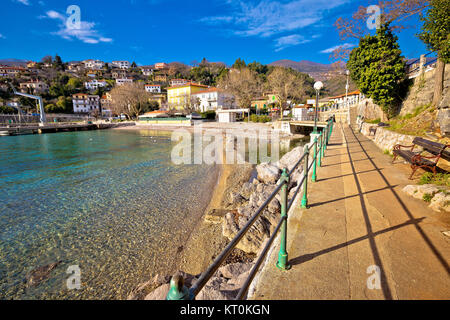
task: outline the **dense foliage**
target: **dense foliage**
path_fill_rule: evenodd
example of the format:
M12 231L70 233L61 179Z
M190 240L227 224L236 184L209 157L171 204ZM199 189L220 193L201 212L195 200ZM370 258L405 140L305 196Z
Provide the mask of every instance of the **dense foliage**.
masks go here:
M351 73L351 77L355 81L362 93L371 98L380 106L388 117L392 117L396 113L398 104L401 98L399 92L403 92L402 83L405 77L405 60L401 55L401 51L397 42L397 37L392 33L386 24L379 28L374 36L368 35L361 39L358 47L351 51L347 66Z
M432 51L437 51L440 59L441 59L446 63L450 63L450 1L446 0L432 0L431 5L426 15L422 16L421 20L423 21L422 32L419 37L428 47Z

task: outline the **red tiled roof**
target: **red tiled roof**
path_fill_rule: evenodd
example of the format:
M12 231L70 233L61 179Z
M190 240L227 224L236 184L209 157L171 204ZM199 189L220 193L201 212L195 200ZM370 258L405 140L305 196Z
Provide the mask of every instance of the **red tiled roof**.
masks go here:
M208 88L208 86L195 83L191 82L188 82L188 83L180 85L174 86L168 88L166 89L171 89L184 87L189 86L194 86Z
M361 92L358 90L351 92L348 93L348 96L355 95L359 95ZM343 95L339 95L334 97L330 97L327 99L334 99L341 98L346 96L346 94L341 94Z
M209 88L205 90L200 91L193 94L193 95L202 94L210 92L214 92L223 91L215 87L210 87L212 88Z

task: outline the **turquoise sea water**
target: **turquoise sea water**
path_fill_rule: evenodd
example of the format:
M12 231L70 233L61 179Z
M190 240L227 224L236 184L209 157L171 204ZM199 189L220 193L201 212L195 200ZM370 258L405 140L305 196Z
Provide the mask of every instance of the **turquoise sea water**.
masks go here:
M119 131L109 130L41 135L6 137L0 138L0 299L124 299L137 284L147 280L153 274L172 272L177 249L184 243L206 208L217 179L217 167L204 165L176 166L170 162L171 146L170 135L147 131ZM58 261L63 261L51 274L51 278L34 288L28 288L24 283L27 273L36 268ZM81 290L67 290L66 282L70 275L65 272L72 265L80 266L82 286Z

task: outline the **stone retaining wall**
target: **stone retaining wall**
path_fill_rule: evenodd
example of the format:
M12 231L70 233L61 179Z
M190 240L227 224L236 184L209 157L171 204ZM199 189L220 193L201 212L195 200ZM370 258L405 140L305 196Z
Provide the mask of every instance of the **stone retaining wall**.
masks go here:
M388 150L392 153L394 146L398 144L404 145L408 146L413 144L414 136L399 134L383 128L381 128L376 125L372 124L364 123L362 126L361 133L367 137L373 140L376 145L383 151ZM375 137L370 134L370 127L377 127L377 131Z

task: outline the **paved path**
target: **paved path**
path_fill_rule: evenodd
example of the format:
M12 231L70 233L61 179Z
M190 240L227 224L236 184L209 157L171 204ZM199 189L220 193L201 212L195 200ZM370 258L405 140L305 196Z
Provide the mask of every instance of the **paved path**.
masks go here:
M318 169L318 182L309 184L309 195L310 210L296 208L290 214L288 229L288 251L292 270L280 271L275 266L278 250L273 251L259 277L253 299L297 300L310 299L450 299L450 239L441 233L450 229L449 215L435 213L422 201L414 199L401 191L404 186L412 183L408 179L410 168L401 162L392 166L390 157L383 154L369 139L346 128L336 126L322 168ZM375 274L378 267L380 271L381 289L368 289L368 277Z

